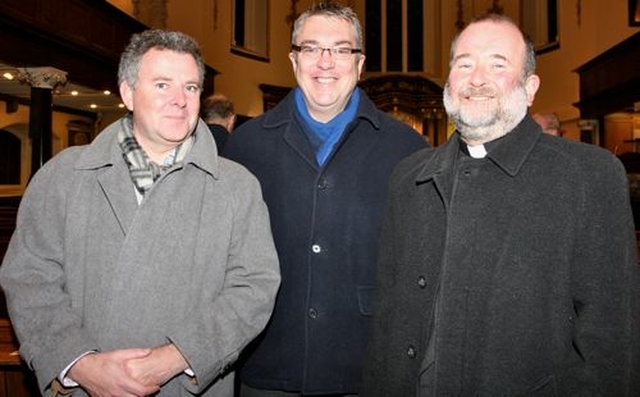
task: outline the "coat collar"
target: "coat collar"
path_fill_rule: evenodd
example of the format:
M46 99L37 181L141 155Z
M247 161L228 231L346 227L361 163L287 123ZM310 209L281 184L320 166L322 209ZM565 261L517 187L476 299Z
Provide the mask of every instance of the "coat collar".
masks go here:
M124 163L121 150L116 137L117 132L120 128L124 118L118 120L105 128L86 149L81 155L75 165L75 168L79 170L88 170L101 168L114 165L120 162ZM216 177L219 177L219 167L217 150L211 134L206 124L201 120L199 120L194 133L196 138L194 144L184 160L185 163L190 163Z
M519 173L523 165L540 138L542 133L540 128L528 114L515 128L497 141L491 151L487 154L487 158L494 163L505 173L513 177ZM433 180L435 185L446 206L451 196L452 183L456 169L456 165L460 152L460 146L464 144L457 130L445 144L435 149L432 155L417 174L415 182L419 185Z
M282 137L312 168L318 169L316 157L310 145L307 137L299 129L295 120L299 116L295 114L296 110L295 95L294 90L291 90L285 98L277 104L274 108L263 114L261 121L262 128L266 131L275 131L282 128L284 131ZM345 137L353 130L353 125L357 123L361 120L370 124L373 128L367 130L378 132L382 123L381 113L363 91L361 91L359 104L354 119L347 127L340 142L344 141ZM329 158L325 165L331 162Z
M117 141L117 133L121 126L122 118L105 128L81 154L74 166L76 170L85 171L92 171L106 169L98 177L98 181L109 201L123 233L127 233L138 206L135 200L134 188L133 183L123 183L123 180L130 179L128 168L123 158L122 151ZM200 119L195 130L196 137L195 141L184 161L185 164L192 164L197 168L209 173L215 178L219 178L219 162L215 143L207 125Z
M519 173L523 165L540 138L542 133L539 127L528 114L514 129L501 138L486 156L507 174L513 177ZM457 130L446 143L440 147L435 149L433 155L425 164L423 168L418 174L416 180L417 183L425 182L442 174L447 170L453 171L455 163L460 150L460 146L464 144Z
M262 125L265 129L277 128L282 125L290 124L293 120L296 107L295 103L294 90L291 90L284 99L277 104L274 108L264 114ZM371 123L375 130L379 132L381 124L381 118L380 113L373 103L360 88L355 88L360 91L360 101L355 119L364 119Z

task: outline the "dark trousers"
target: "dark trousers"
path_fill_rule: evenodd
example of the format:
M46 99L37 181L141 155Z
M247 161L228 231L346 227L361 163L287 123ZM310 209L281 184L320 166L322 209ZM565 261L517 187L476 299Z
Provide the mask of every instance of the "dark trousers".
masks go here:
M276 390L269 390L255 389L241 382L239 397L303 397L302 393L296 392L291 392ZM330 394L332 395L315 396L318 397L357 397L357 394Z

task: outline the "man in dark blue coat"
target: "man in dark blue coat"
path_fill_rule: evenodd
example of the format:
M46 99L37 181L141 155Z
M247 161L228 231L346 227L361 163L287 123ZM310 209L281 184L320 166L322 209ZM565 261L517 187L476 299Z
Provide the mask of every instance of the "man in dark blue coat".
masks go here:
M640 298L634 229L625 172L620 162L609 151L545 134L527 113L540 83L535 73L535 52L513 21L493 14L469 24L452 44L450 72L444 95L445 108L458 129L445 145L416 153L400 163L391 179L389 205L383 228L379 268L379 291L362 395L386 397L397 396L640 396L638 302Z
M369 333L377 260L379 232L387 196L388 180L394 166L404 157L428 145L424 139L409 127L377 109L364 92L356 87L364 62L361 28L356 15L348 8L320 4L303 13L295 23L290 57L298 85L281 103L261 116L245 123L229 136L224 155L243 164L259 178L270 213L272 228L281 264L282 282L274 314L264 334L249 351L245 365L241 368L242 396L346 395L359 393L363 359Z

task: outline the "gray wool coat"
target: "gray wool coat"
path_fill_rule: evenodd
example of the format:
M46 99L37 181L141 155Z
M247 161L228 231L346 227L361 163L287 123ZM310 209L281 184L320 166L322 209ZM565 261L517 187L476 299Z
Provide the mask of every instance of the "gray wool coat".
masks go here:
M428 381L431 396L638 396L640 379L639 271L625 170L613 155L600 148L542 134L540 129L528 115L515 129L497 142L484 160L460 154L461 139L457 132L445 145L413 154L397 167L392 178L388 210L383 228L378 281L379 288L371 340L361 396L415 396L420 379ZM430 339L433 343L433 361L424 358Z
M179 375L161 388L160 396L183 396L201 392L203 396L233 396L233 372L229 369L243 347L261 331L270 317L280 280L277 256L272 239L268 215L257 180L242 166L217 156L214 142L206 125L200 120L195 133L196 141L182 164L160 177L138 206L129 172L116 139L120 121L108 127L89 146L71 147L53 158L34 176L21 202L16 228L0 271L0 283L6 294L10 316L20 343L20 354L36 374L43 393L66 366L84 352L176 344L196 376Z

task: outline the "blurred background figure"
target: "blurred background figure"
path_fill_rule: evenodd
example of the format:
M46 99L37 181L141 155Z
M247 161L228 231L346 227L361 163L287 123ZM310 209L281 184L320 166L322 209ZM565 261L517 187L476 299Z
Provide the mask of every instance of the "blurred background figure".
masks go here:
M213 94L204 100L202 108L202 117L208 126L214 137L219 155L220 154L226 142L229 133L233 130L236 120L236 115L233 103L224 94Z
M556 136L562 136L560 129L560 124L558 118L555 113L536 113L531 116L540 125L544 133Z

